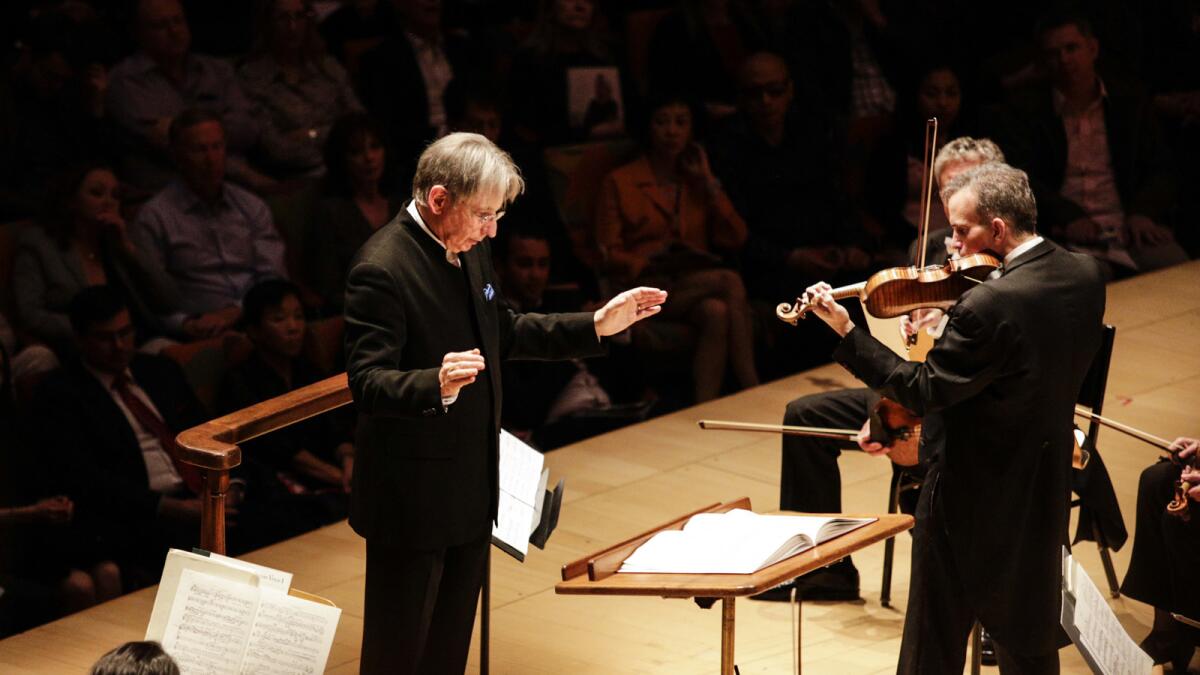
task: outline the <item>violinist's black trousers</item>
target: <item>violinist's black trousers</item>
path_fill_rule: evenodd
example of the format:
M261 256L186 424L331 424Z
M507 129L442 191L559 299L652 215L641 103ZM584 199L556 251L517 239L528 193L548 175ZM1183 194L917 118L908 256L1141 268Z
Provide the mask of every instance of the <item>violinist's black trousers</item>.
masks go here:
M816 513L841 513L841 489L840 472L837 461L843 449L858 449L857 444L851 441L784 435L782 439L782 457L780 491L780 509ZM867 419L871 408L878 397L865 388L818 393L793 400L787 405L784 420L785 425L822 427L829 428L859 429ZM886 506L886 489L881 494L880 506Z
M1195 583L1195 571L1200 565L1200 504L1191 503L1192 518L1187 522L1166 513L1165 506L1174 498L1174 486L1181 473L1180 467L1167 460L1147 467L1140 476L1137 498L1137 521L1129 567L1121 588L1123 594L1166 611L1177 612L1192 619L1200 619L1200 592Z
M968 638L976 620L975 612L967 603L962 580L951 549L938 494L938 469L934 466L925 477L917 506L913 542L910 585L897 673L901 675L923 675L933 673L962 673L964 668ZM1052 675L1060 672L1057 650L1041 654L1018 654L996 641L996 649L1001 673L1005 675Z

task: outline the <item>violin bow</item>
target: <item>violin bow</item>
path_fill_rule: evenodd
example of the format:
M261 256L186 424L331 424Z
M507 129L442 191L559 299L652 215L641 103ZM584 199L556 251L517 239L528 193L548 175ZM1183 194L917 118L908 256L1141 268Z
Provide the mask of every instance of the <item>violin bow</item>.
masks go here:
M918 269L924 268L926 264L926 252L929 229L934 178L933 174L934 162L937 151L938 119L932 116L926 123L923 163L922 208L918 239Z
M1081 406L1076 405L1074 415L1092 420L1096 422L1149 444L1173 455L1176 451L1172 446L1172 442L1160 437L1094 413Z

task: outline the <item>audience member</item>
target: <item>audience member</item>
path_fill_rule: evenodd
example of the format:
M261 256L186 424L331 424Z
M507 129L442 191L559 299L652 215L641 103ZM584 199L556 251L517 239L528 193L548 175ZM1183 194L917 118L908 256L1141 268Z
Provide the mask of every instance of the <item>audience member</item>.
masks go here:
M937 150L945 146L948 141L975 132L972 115L964 106L964 87L957 68L943 61L933 61L918 70L914 88L909 87L901 90L896 121L891 131L875 146L868 166L864 207L868 232L886 247L906 247L920 227L923 210L924 162L927 120L934 117L938 120ZM930 199L929 230L942 230L950 227L939 198L935 193Z
M381 194L381 182L386 170L387 153L380 126L367 114L353 114L340 119L334 124L325 146L325 161L327 171L324 181L324 194L319 202L314 231L306 238L305 264L308 287L320 297L326 310L341 312L346 274L351 260L363 243L398 212L402 203Z
M568 361L505 361L502 365L504 400L501 419L503 427L524 440L546 450L613 428L611 424L606 427L571 418L576 414L611 408L611 398L583 360L576 359ZM503 306L517 313L579 311L582 306L578 294L568 297L547 295L552 260L550 243L545 235L528 226L509 223L494 247L495 267L500 277ZM613 417L619 423L626 419Z
M156 316L177 304L173 289L150 272L144 257L133 244L120 211L119 184L111 169L99 163L86 163L64 171L52 182L38 227L24 228L13 266L14 291L21 327L34 339L49 346L60 356L72 354L74 347L74 337L68 316L68 308L73 297L86 286L107 284L120 290L130 304L133 316L143 338L162 335Z
M1183 468L1176 462L1160 461L1142 471L1137 492L1137 518L1133 548L1127 572L1120 590L1126 596L1150 605L1155 609L1152 629L1139 646L1158 663L1173 662L1175 672L1186 672L1197 643L1197 634L1173 618L1172 612L1194 619L1200 618L1200 595L1193 584L1193 572L1200 561L1200 520L1193 515L1189 520L1167 512L1166 507L1176 496L1176 485L1182 477L1191 486L1196 486L1200 475L1194 468ZM1180 437L1172 443L1182 461L1190 461L1200 446L1200 440ZM1193 487L1185 496L1193 513L1200 498L1200 489Z
M0 638L65 613L74 612L115 597L121 593L120 569L76 525L73 518L74 504L66 495L45 492L45 484L34 480L39 460L26 428L19 424L12 390L7 348L0 343L0 462Z
M115 122L127 132L129 145L122 154L125 161L124 179L149 192L157 191L169 181L173 173L170 158L169 130L173 119L187 108L199 106L214 113L226 131L231 157L231 175L258 190L268 191L273 188L271 181L249 167L242 158L258 144L261 127L250 100L245 96L230 65L222 60L190 52L191 33L179 0L137 0L134 24L139 50L115 66L110 74L107 107Z
M1170 157L1148 98L1122 92L1118 85L1101 80L1094 67L1101 48L1088 20L1078 14L1049 14L1039 26L1038 37L1043 60L1050 77L1049 85L1024 92L1015 99L1002 145L1014 164L1027 170L1037 192L1040 220L1048 235L1075 250L1089 252L1099 260L1110 278L1172 265L1188 259L1167 224L1176 195Z
M482 82L475 81L468 77L457 77L449 82L443 94L443 103L446 115L448 132L460 131L480 134L497 144L501 143L501 135L506 132L503 122L502 103L498 94L493 88Z
M91 668L90 675L180 675L180 670L173 658L164 651L159 643L150 641L132 641L124 644L106 653Z
M46 483L48 494L65 494L74 504L74 521L95 540L96 550L111 551L131 587L156 580L167 545L190 546L199 534L200 472L179 462L175 435L208 419L176 363L165 358L135 352L136 331L128 307L116 289L94 285L81 291L72 301L69 312L79 354L43 380L35 393L32 409L44 448L38 481Z
M694 396L697 402L715 398L720 392L727 366L731 366L739 388L758 384L753 352L752 319L744 287L736 272L722 265L717 253L735 253L746 240L746 225L711 171L704 148L695 141L693 133L696 118L688 101L667 95L648 107L647 132L648 138L643 155L612 172L604 180L598 200L595 222L596 238L605 260L603 273L617 286L644 285L666 289L673 299L663 307L664 317L684 320L696 329L696 344L693 359Z
M53 370L59 366L59 361L53 350L43 344L33 344L19 347L16 333L7 318L0 312L0 347L4 355L3 370L0 374L0 399L6 401L10 399L24 401L28 399L28 393L42 375ZM0 410L5 406L1 403Z
M241 298L252 285L269 277L284 277L284 245L274 226L266 203L249 192L225 181L226 146L224 129L216 112L191 108L178 115L171 123L169 144L181 175L142 207L129 235L146 258L152 272L165 287L176 289L179 299L174 311L161 317L169 330L188 338L204 338L222 333L238 321Z
M33 18L19 43L20 49L12 69L11 86L0 85L0 196L0 221L34 216L41 205L49 182L64 167L93 157L108 157L114 154L110 125L103 108L108 82L107 70L99 61L97 28L93 22L80 23L59 11L46 11Z
M817 117L808 113L808 102L794 105L795 88L785 62L778 56L762 51L747 58L739 75L739 114L714 137L712 144L713 164L739 214L746 219L748 233L742 255L742 269L750 295L775 303L793 297L817 278L839 278L845 274L862 274L872 261L862 247L864 239L848 205L842 199L832 133Z
M217 408L223 413L233 412L321 380L327 376L302 355L307 326L297 287L290 282L276 279L257 284L248 291L244 300L242 323L255 349L247 360L227 372L219 388ZM336 411L297 423L244 443L242 447L246 458L262 465L281 481L293 495L307 495L314 499L292 500L297 510L306 506L309 515L321 515L305 523L309 528L345 517L354 457L351 429L344 416Z
M518 51L513 62L510 90L513 107L513 124L518 138L541 147L619 134L623 130L615 119L595 120L589 125L585 115L573 121L570 111L571 97L586 100L582 87L586 85L590 88L597 77L604 82L611 100L614 87L605 75L597 73L589 78L583 69L606 67L619 71L610 46L601 30L602 21L595 0L547 0L541 3L534 30Z
M255 10L259 36L251 56L238 72L244 89L264 114L262 129L261 148L267 162L277 173L285 175L319 171L322 166L322 147L335 120L348 113L361 111L362 107L342 66L326 52L318 34L312 0L259 0Z
M442 20L442 3L438 0L392 0L396 18L396 27L383 43L363 55L360 76L360 91L363 102L374 116L382 122L389 144L389 154L397 168L393 192L399 197L405 198L417 158L425 145L445 132L447 123L443 101L444 90L455 75L484 72L475 48L465 34L444 31Z
M350 52L359 44L363 44L370 40L381 41L394 29L394 18L392 3L388 0L353 0L348 2L343 2L319 24L320 31L330 53L349 68Z
M683 91L703 102L706 115L714 120L736 113L736 74L745 56L762 47L763 38L743 7L743 3L729 0L679 0L675 8L656 27L649 48L650 90L666 87Z

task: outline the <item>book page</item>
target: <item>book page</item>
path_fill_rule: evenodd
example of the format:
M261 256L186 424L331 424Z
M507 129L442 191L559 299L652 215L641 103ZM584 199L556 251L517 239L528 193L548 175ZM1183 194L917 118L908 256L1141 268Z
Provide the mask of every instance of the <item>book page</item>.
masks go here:
M542 501L542 493L538 492L543 469L544 459L542 454L503 429L500 436L499 459L499 471L500 489L497 518L493 528L492 537L507 546L506 552L516 551L515 557L521 561L528 550L529 541L536 505Z
M340 609L272 591L263 591L246 648L246 653L240 673L266 675L323 674L341 613Z
M763 515L742 509L735 509L725 513L706 513L693 516L681 530L659 532L637 549L622 563L621 572L662 573L709 573L748 574L774 563L812 548L819 532L832 539L831 529L843 528L842 533L869 523L875 519L845 519L816 516Z
M246 644L257 608L259 591L255 586L242 584L200 573L190 569L184 569L181 574L162 642L163 649L175 659L184 675L225 675L238 672Z

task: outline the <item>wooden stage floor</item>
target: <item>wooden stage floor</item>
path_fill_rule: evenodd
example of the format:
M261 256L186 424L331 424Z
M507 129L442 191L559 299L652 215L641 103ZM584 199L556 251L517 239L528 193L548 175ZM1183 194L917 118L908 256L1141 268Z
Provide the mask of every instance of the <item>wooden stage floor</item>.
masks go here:
M777 423L787 402L798 395L857 384L841 367L829 365L567 447L546 455L553 479L565 476L567 491L558 528L545 551L533 550L523 565L496 551L493 557L492 670L497 673L714 673L720 660L720 609L702 610L691 601L554 595L560 565L705 504L749 495L756 510L771 511L778 507L779 438L767 435L700 431L694 422L703 417ZM1109 286L1107 320L1118 328L1106 405L1107 415L1163 437L1200 434L1200 267L1199 261ZM878 604L883 548L879 543L853 556L862 576L863 603L804 603L802 628L804 669L811 673L885 673L894 672L908 588L909 535L898 537L892 610ZM362 625L364 544L343 522L245 556L248 560L295 572L295 587L331 598L344 611L327 672L355 673ZM0 673L81 673L108 648L143 636L155 589L148 589L0 642ZM737 603L737 662L742 673L787 673L792 665L790 610L785 604L742 600ZM1138 474L1157 457L1154 449L1110 430L1101 432L1100 448L1113 477L1128 526L1132 532ZM864 513L885 511L889 462L851 451L842 457L844 510ZM1135 640L1147 633L1153 612L1141 603L1123 598L1110 603ZM1075 552L1099 586L1106 584L1094 544L1084 543ZM1072 646L1061 651L1064 673L1089 672ZM1127 567L1131 542L1113 556L1120 578ZM476 672L479 655L475 644L468 672Z

